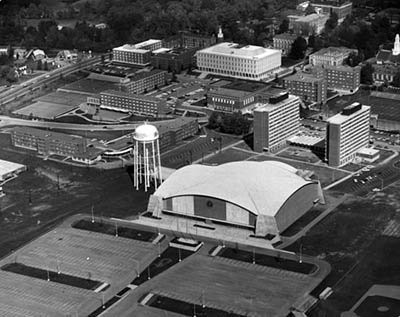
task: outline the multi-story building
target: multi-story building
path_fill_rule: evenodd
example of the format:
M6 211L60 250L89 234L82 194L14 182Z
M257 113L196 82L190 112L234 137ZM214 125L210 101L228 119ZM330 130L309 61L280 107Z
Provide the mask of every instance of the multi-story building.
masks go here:
M345 93L354 93L359 89L360 85L360 77L361 67L359 66L353 67L342 65L338 66L313 67L312 72L318 77L326 79L327 84L327 88L330 89Z
M184 140L196 134L199 130L199 125L197 119L186 117L180 117L170 120L156 121L152 123L158 129L159 135L160 150L164 151L180 143ZM122 156L131 153L133 146L132 139L132 135L128 134L123 137L120 137L105 144L106 148L107 148L103 155L106 157L111 157Z
M352 161L356 156L357 151L362 148L368 146L369 142L370 122L370 107L362 105L359 103L354 103L342 110L342 112L332 117L327 120L326 149L326 158L330 166L342 166Z
M199 49L208 47L216 44L217 43L217 39L215 35L216 34L208 35L184 31L182 32L181 33L181 46L185 48L195 48Z
M327 97L327 84L325 79L316 77L310 74L302 73L296 73L296 74L283 78L283 84L284 88L288 90L290 94L298 96L304 101L312 103L326 103Z
M298 36L294 34L287 33L283 33L275 36L274 35L273 41L273 45L274 49L278 49L281 50L283 56L287 56L290 54L292 46L294 42Z
M168 83L167 72L162 70L153 70L147 71L139 72L129 77L129 80L125 81L120 84L122 90L132 94L139 94L146 93L150 91L166 85Z
M156 50L162 47L162 40L150 39L149 40L135 44L136 48L141 49L152 51Z
M274 152L282 148L286 143L287 139L294 135L299 131L300 123L300 101L299 97L293 96L285 92L277 96L271 97L268 103L260 103L254 110L254 150L258 152L267 151Z
M207 94L207 101L208 107L214 110L218 111L229 112L242 111L246 108L258 101L258 97L264 90L269 87L263 83L240 81L228 82L227 84L219 85L217 81L216 86L211 85L209 90Z
M132 94L125 92L112 90L108 90L100 93L100 107L120 111L128 112L141 115L157 117L164 115L166 112L166 101L155 97Z
M196 49L175 48L170 50L158 53L154 52L154 54L151 58L151 63L153 67L160 69L165 70L169 72L179 73L183 70L188 68L192 65L193 59Z
M318 35L323 31L326 23L329 18L329 15L323 14L313 13L306 16L290 15L288 16L289 22L289 28L297 35L305 36L306 37L314 34Z
M119 47L113 48L113 61L116 62L131 64L138 65L147 65L150 63L151 51L161 48L162 44L161 40L150 39L150 40L132 45L130 44L126 44Z
M75 136L62 133L52 132L44 130L27 127L16 127L12 129L11 138L12 144L16 147L24 148L35 151L40 154L45 156L56 155L71 157L73 160L88 164L91 164L100 159L101 150L93 147L89 147L85 138L79 136Z
M383 65L377 64L378 65L373 65L373 70L374 68L373 74L373 78L374 82L378 84L381 83L391 83L396 75L396 74L400 72L400 65L393 65L387 64Z
M268 49L262 47L249 45L244 46L234 43L224 42L196 52L198 69L203 72L207 72L212 74L251 80L264 80L271 76L274 70L280 69L281 61L281 54L280 50Z
M318 10L318 9L322 11L322 13L330 15L333 13L336 13L338 17L338 23L341 24L347 16L351 15L352 11L352 2L347 0L313 0L311 5L316 9Z
M159 125L156 125L159 131L160 137L160 150L162 151L171 148L171 147L196 134L199 130L199 125L197 119L181 117L171 120L167 123Z
M312 54L310 54L309 59L311 66L337 66L342 65L346 58L348 58L351 53L358 53L357 49L351 49L343 47L327 47L329 48L324 48Z

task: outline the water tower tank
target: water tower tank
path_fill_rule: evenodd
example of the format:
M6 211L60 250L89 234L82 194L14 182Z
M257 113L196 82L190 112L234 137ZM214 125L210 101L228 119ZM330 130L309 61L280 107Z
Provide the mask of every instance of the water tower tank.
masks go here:
M134 146L133 152L134 156L134 185L138 191L140 184L144 183L145 191L151 186L152 180L156 189L162 180L161 173L161 166L159 144L159 134L157 129L155 126L145 123L145 124L138 126L133 134Z

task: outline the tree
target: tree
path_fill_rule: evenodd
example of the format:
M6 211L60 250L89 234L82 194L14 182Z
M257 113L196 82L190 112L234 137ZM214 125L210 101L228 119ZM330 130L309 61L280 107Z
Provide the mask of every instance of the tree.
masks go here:
M279 31L277 32L281 33L284 33L288 31L289 27L289 20L285 18L281 23L279 27Z
M357 53L353 52L351 53L350 53L348 57L345 61L345 64L350 65L348 66L354 67L360 64L363 60L363 58L362 53Z
M329 32L333 30L337 27L338 23L338 15L334 12L333 11L330 15L330 16L325 25L325 31Z
M208 127L211 129L216 129L220 127L222 122L222 114L214 111L210 116L209 119L208 123Z
M296 38L297 39L293 42L292 47L289 56L295 60L302 59L304 58L307 47L307 41L302 37L300 36Z
M42 63L43 65L42 60L38 60L37 63L37 70L42 70L42 65L43 67Z
M6 80L10 83L13 83L18 81L15 70L12 68L10 68L10 69L6 76Z
M310 3L307 7L305 11L305 14L308 15L315 13L315 9L313 5Z
M367 63L361 68L360 81L363 84L371 85L373 82L373 74L374 70L373 66L369 63Z

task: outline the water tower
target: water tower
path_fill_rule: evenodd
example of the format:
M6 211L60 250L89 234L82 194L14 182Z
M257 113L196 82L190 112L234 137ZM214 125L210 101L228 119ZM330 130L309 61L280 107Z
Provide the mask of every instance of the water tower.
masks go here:
M138 126L133 134L134 144L133 152L134 156L134 185L138 191L140 184L144 183L145 191L150 187L151 181L154 181L155 188L157 189L159 183L161 184L162 180L161 173L161 166L159 144L159 134L157 129L155 126L145 123L145 124Z

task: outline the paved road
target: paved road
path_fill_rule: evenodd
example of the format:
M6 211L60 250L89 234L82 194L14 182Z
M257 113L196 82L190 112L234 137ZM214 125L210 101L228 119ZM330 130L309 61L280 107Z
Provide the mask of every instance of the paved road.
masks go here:
M69 66L53 70L47 73L40 75L25 82L19 85L16 85L7 90L0 93L0 106L4 105L31 92L31 90L58 79L61 76L66 76L70 74L100 62L101 58L99 55L95 57L91 58Z
M100 125L65 123L54 122L38 121L29 120L14 118L6 116L0 116L0 127L15 126L24 126L44 128L55 129L73 130L90 131L115 131L134 130L138 125L138 123L130 123L121 125L108 125L106 126Z

